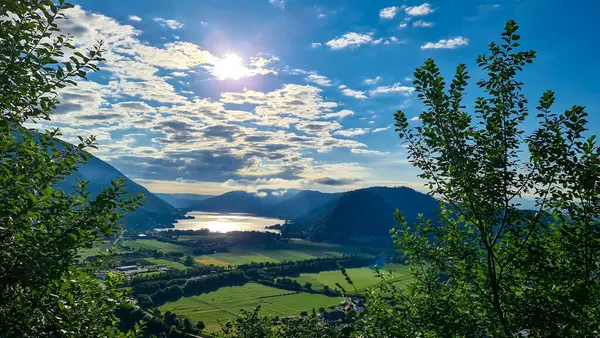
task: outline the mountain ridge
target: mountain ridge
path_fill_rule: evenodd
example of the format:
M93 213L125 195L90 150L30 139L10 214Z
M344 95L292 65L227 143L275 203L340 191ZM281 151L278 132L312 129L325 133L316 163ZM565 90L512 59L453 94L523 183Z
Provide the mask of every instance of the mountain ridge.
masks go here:
M105 188L111 187L110 181L122 177L127 185L125 190L133 196L142 193L146 200L141 207L125 216L123 220L127 229L148 230L159 228L172 228L174 223L183 216L183 212L179 211L174 207L161 199L144 187L132 180L110 164L92 155L86 162L79 165L77 170L58 184L58 187L62 189L66 192L74 192L77 179L90 182L87 187L92 196L95 196Z

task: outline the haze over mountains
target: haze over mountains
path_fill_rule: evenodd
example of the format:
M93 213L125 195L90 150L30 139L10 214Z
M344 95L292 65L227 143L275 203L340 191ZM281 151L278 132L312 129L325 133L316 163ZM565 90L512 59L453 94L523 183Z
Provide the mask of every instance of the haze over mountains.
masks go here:
M228 213L244 213L289 220L293 223L285 226L283 232L290 235L320 240L340 241L345 239L374 236L381 237L389 237L389 231L394 225L393 215L396 208L403 212L409 222L415 221L419 212L430 218L436 218L439 204L435 198L405 187L373 187L341 193L326 193L317 191L292 189L284 190L260 190L256 192L234 191L217 196L190 194L170 194L162 193L154 194L125 176L119 171L107 163L94 157L59 186L66 191L72 191L77 179L90 181L88 188L93 196L110 185L110 180L125 177L130 195L141 193L146 196L146 201L142 207L126 217L125 221L127 229L146 230L158 228L169 228L188 211L198 211Z
M393 215L397 207L410 223L416 220L419 213L423 213L427 218L436 218L439 202L432 197L405 187L372 187L341 193L326 193L315 191L290 190L286 191L260 190L255 193L236 191L227 193L197 202L189 206L190 210L213 212L246 213L269 217L291 220L292 224L284 226L283 234L300 237L306 237L316 240L338 241L358 237L389 237L389 231L394 225Z

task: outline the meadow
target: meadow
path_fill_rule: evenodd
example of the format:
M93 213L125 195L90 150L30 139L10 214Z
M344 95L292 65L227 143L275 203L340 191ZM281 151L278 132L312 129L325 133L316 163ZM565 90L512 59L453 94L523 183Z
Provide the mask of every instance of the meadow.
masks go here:
M174 261L172 260L164 259L148 258L144 258L144 260L148 262L153 264L166 266L177 270L184 270L188 268L183 263Z
M180 245L149 239L143 239L141 240L132 240L124 242L122 246L137 250L143 249L150 250L155 250L165 252L173 252L190 253L191 249L187 247Z
M101 241L103 242L96 243L93 247L85 249L81 249L79 252L80 260L82 261L89 257L103 255L101 254L106 254L111 250L115 252L122 252L123 250L117 246L113 246L112 242L108 241Z
M347 273L353 282L354 286L350 285L345 279L340 271L324 271L316 273L301 274L298 278L291 278L296 280L303 285L309 281L312 285L313 289L322 289L324 284L333 289L337 288L336 282L340 284L347 292L363 292L368 288L374 287L382 282L381 278L377 276L375 271L367 267L362 268L356 268L346 269ZM407 266L396 264L386 264L381 270L382 274L392 273L391 281L397 286L401 287L411 278Z
M271 248L267 249L260 246L240 246L232 248L229 252L195 256L195 260L201 264L211 264L223 266L247 264L253 262L271 262L294 261L304 260L316 258L335 257L340 257L344 255L357 254L361 254L360 247L354 246L311 242L297 239L293 239L286 243L282 243L276 248Z
M255 283L249 283L242 286L225 287L213 292L196 296L185 297L173 302L166 303L158 308L163 312L170 311L195 321L203 321L206 326L206 331L210 332L220 328L220 324L237 317L241 309L248 310L254 309L257 305L261 305L261 313L282 317L299 315L303 311L317 310L321 307L326 308L338 305L342 299L335 297L330 297L320 294L301 293L284 290Z

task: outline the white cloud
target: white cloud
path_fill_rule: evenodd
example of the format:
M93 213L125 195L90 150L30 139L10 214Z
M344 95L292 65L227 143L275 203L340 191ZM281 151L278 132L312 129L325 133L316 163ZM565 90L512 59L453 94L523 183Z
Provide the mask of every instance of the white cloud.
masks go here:
M349 47L357 47L363 44L370 43L373 39L371 34L362 34L354 32L350 32L345 34L341 37L331 40L325 43L328 46L332 49L337 50Z
M342 110L338 112L325 114L323 117L325 119L333 118L337 118L342 119L348 116L350 116L354 115L354 112L350 110Z
M305 133L325 137L329 136L332 131L338 130L342 128L342 125L337 122L327 121L306 121L296 124L295 127L296 129Z
M138 22L142 21L142 18L138 16L134 15L131 15L127 18L131 21L135 21Z
M386 39L381 39L379 40L384 40L384 44L386 45L395 44L402 44L406 43L406 40L401 40L398 38L394 36L392 36Z
M407 27L407 23L401 23L398 27L399 29L403 29Z
M271 195L276 196L283 196L287 193L287 189L280 189L282 190L273 191L272 190Z
M412 27L417 28L417 27L428 28L433 27L434 24L433 23L422 20L418 20L418 21L413 22Z
M372 130L373 133L376 133L385 131L390 129L390 127L384 127L380 128L377 128Z
M404 86L399 83L395 83L394 85L388 86L381 86L369 91L369 94L372 96L394 93L398 93L404 96L410 96L415 91L415 87Z
M338 130L333 133L336 135L338 135L346 137L352 137L365 134L371 129L367 128L350 128L352 129L342 130Z
M104 79L102 83L84 82L60 92L62 104L57 108L57 124L63 126L69 141L77 134L95 133L100 136L100 149L94 153L119 168L124 168L124 174L156 186L180 178L180 182L191 182L196 187L217 189L212 182L222 182L228 179L241 180L247 175L256 178L262 175L294 177L285 183L324 186L333 182L324 178L338 179L340 172L351 181L363 175L362 167L352 163L326 164L314 162L306 154L327 152L337 148L355 149L359 151L367 146L357 140L334 136L334 131L356 136L362 129L345 132L341 119L354 115L352 111L340 108L338 103L325 97L319 87L308 85L286 84L276 90L264 92L249 89L222 93L218 100L200 97L203 91L191 90L182 76L196 74L211 74L218 79L215 68L227 58L216 56L196 44L178 41L165 44L148 45L140 40L142 32L103 15L87 12L77 6L66 13L68 18L60 23L66 32L73 33L77 49L88 48L101 38L107 42L106 60L99 75ZM278 58L259 54L237 64L246 76L278 72L271 65ZM307 77L318 73L285 68L283 71ZM313 78L319 81L335 82L323 77ZM245 85L249 87L257 84L250 81Z
M312 74L311 74L306 77L306 81L312 82L320 86L323 86L328 87L333 85L331 80L328 77L320 75L314 73Z
M408 82L412 82L413 80L413 78L409 77L404 77L404 81Z
M377 39L373 41L372 42L373 45L377 45L383 42L384 39L382 38L378 38L380 39Z
M421 120L419 116L416 116L412 118L411 117L410 121L420 121Z
M269 0L269 3L274 6L279 8L284 9L285 7L285 0Z
M359 99L366 99L367 97L364 91L353 90L351 89L346 88L342 90L342 94L346 96L353 97Z
M317 74L311 74L306 77L306 81L307 81L318 84L319 86L326 87L330 87L334 84L332 84L330 79L326 76L321 75Z
M456 37L448 39L443 39L436 42L429 42L422 46L421 47L422 50L429 49L455 49L459 47L468 45L468 39L461 36Z
M317 87L308 85L286 84L280 89L266 93L251 90L247 90L243 92L227 92L221 93L221 102L236 104L252 104L257 105L255 111L259 117L266 119L270 117L287 117L294 118L297 120L286 120L292 122L297 123L299 118L310 120L314 120L318 119L323 115L330 112L339 105L334 102L324 101L320 94L322 90Z
M163 27L167 27L173 30L179 29L185 26L181 23L175 20L171 19L166 19L159 17L157 17L153 19L153 20Z
M383 78L379 76L376 76L376 77L372 79L368 79L364 80L364 83L368 85L372 85L377 83Z
M379 16L383 19L392 19L397 15L399 8L396 6L390 6L392 7L387 7L380 10Z
M311 47L313 48L317 48L321 46L323 44L319 42L313 42L312 44L311 42Z
M376 155L380 156L383 155L387 155L390 153L386 152L383 152L375 150L361 149L351 149L351 152L355 154L366 155Z
M414 6L406 7L404 9L406 14L412 16L424 16L429 14L433 12L434 10L432 9L430 4L426 3L423 4L418 6Z

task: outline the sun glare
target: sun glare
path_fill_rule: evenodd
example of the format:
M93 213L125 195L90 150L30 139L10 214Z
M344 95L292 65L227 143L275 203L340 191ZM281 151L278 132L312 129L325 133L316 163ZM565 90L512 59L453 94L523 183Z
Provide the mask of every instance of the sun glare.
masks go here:
M227 53L224 57L215 61L214 64L213 75L220 80L230 79L237 80L243 77L248 76L250 70L244 66L242 58L234 53Z

